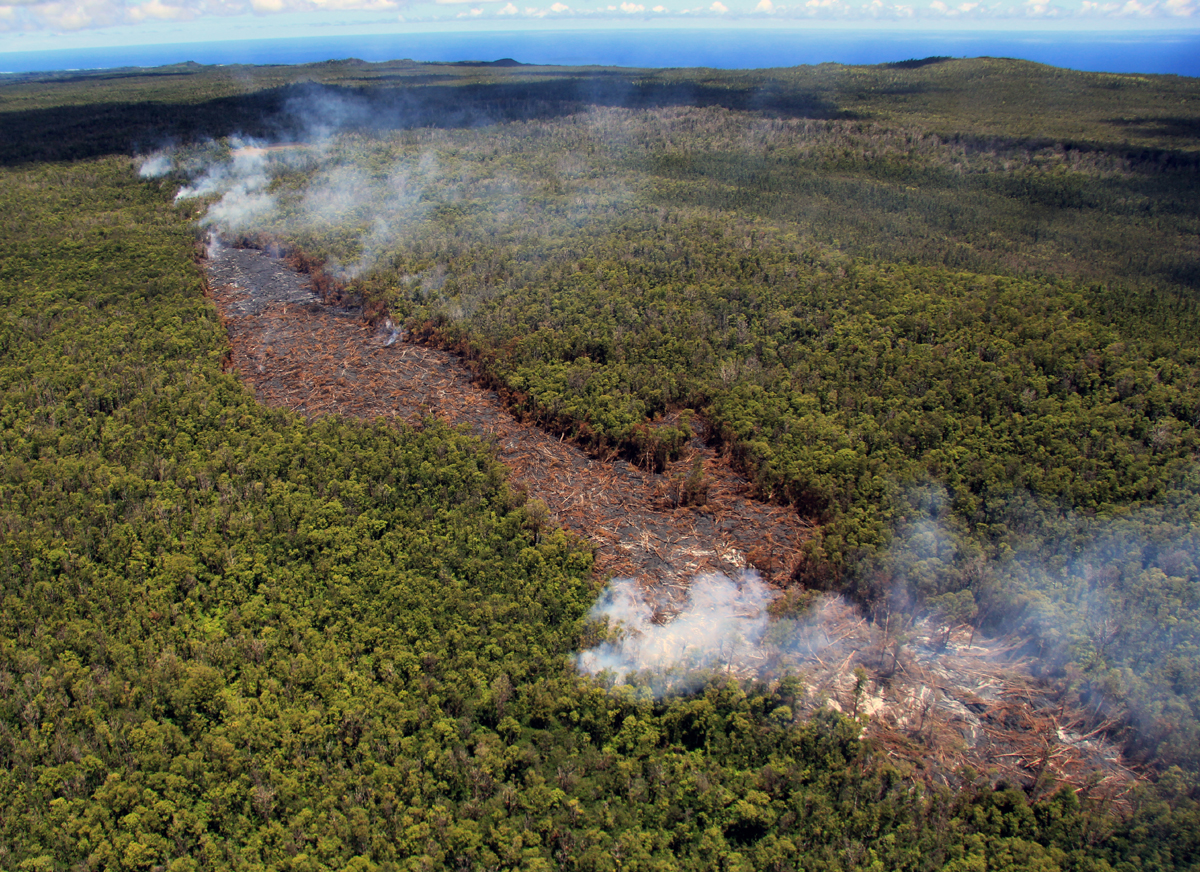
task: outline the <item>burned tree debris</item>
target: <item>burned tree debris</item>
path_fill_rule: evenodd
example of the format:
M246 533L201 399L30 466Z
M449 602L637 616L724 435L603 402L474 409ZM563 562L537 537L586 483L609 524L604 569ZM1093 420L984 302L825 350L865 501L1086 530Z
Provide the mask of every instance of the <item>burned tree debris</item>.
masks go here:
M669 621L684 606L692 580L713 572L731 576L751 568L776 589L792 584L801 547L812 526L792 509L752 500L749 486L719 454L697 437L659 474L615 457L599 458L510 414L498 393L480 386L456 354L416 343L388 320L369 325L358 310L324 305L307 277L276 256L259 250L215 247L204 264L213 298L230 333L232 366L264 402L313 418L331 413L366 419L383 418L418 426L429 416L463 427L489 444L530 499L543 502L551 518L593 545L598 573L637 579L654 603L658 622ZM903 633L869 620L844 598L823 594L800 621L778 621L776 632L730 656L725 672L748 679L799 673L806 682L808 711L827 706L864 720L867 734L890 755L935 781L953 781L966 765L989 777L1041 791L1060 783L1118 802L1138 777L1086 716L1035 678L1010 641L992 640L927 619L910 624Z
M306 276L290 269L284 260L254 249L217 248L205 264L213 297L229 330L232 347L231 366L253 387L261 401L312 417L335 413L364 419L385 418L418 425L426 415L465 427L492 445L497 457L510 467L514 482L546 505L556 521L593 544L600 572L635 577L681 590L686 580L705 572L732 573L752 566L774 585L786 584L809 525L791 509L752 500L748 484L713 450L694 438L682 456L658 475L623 460L594 458L570 443L512 417L496 392L480 387L454 354L401 339L396 327L366 325L358 311L321 305ZM702 476L705 495L702 505L689 505L673 496L677 478L698 492Z

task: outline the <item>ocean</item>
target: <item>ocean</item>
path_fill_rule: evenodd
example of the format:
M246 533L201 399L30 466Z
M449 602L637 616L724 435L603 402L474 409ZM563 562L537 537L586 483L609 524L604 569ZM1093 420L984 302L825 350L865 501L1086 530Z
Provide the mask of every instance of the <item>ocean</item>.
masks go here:
M203 64L293 64L353 57L372 62L404 58L421 61L495 60L508 57L530 64L593 65L661 68L666 67L761 68L823 63L871 64L934 56L1019 58L1071 69L1120 73L1167 74L1200 77L1200 31L1093 32L953 32L805 30L797 29L696 29L548 30L420 33L251 40L28 52L0 52L0 72L23 72L70 69L106 69L131 66L151 67L191 61Z

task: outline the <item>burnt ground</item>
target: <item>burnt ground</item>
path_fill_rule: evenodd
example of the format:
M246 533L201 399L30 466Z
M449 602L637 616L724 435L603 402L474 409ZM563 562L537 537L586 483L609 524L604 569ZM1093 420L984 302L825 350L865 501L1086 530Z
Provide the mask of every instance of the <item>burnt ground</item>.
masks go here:
M808 614L804 627L781 646L761 646L754 674L802 673L805 677L810 711L824 705L868 720L868 733L884 751L928 779L952 783L967 764L982 778L1023 786L1038 797L1065 785L1118 806L1139 777L1104 733L1114 722L1096 723L1093 712L1084 710L1067 693L1033 676L1035 664L1022 654L1026 640L1015 637L985 638L966 627L947 628L925 617L889 627L867 621L858 608L840 597L825 597Z
M510 468L512 482L546 505L553 520L592 543L599 572L632 577L681 593L685 583L698 574L720 572L731 576L751 566L776 587L787 584L810 525L791 509L752 500L749 485L717 454L696 438L661 475L621 460L600 460L570 443L512 417L496 393L474 383L472 375L455 354L405 341L402 333L365 324L359 311L324 306L308 285L308 278L288 268L285 262L257 250L216 247L205 264L212 294L229 331L232 348L231 364L264 404L291 409L310 418L333 413L365 419L383 418L415 423L430 415L454 425L464 424L494 448L497 458ZM686 475L699 457L709 493L703 506L675 507L670 497L672 479Z
M575 446L511 416L496 393L476 384L463 362L453 354L407 341L402 331L366 325L360 311L323 305L305 277L262 251L213 246L204 264L212 295L230 335L232 365L265 405L287 408L310 418L328 414L420 424L428 415L471 428L510 469L512 482L546 504L552 519L592 544L598 573L638 578L668 618L685 599L688 582L698 574L755 569L774 587L787 587L810 524L790 509L752 500L748 483L697 438L663 474L653 474L621 460L593 458ZM826 705L868 719L867 732L896 760L933 780L952 780L965 764L993 781L1006 780L1039 793L1064 783L1117 804L1137 778L1086 712L1077 711L1062 693L1035 679L1029 664L1016 655L1021 640L978 639L965 628L951 632L924 619L890 634L839 597L821 597L784 643L753 645L729 663L730 672L760 679L789 672L804 676L811 710ZM676 508L669 496L672 479L687 474L698 457L710 490L705 506Z

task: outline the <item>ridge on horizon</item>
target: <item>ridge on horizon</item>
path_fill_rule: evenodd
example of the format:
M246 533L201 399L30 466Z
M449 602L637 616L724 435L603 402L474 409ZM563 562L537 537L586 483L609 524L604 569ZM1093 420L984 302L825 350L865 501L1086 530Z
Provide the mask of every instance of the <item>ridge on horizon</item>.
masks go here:
M903 63L929 57L1007 57L1089 72L1200 76L1200 33L1172 31L1055 33L1052 41L1041 30L1023 32L828 30L810 32L812 39L798 40L795 29L744 29L731 41L727 31L696 27L673 31L671 43L664 46L661 28L641 29L486 31L435 32L354 36L252 38L224 41L97 46L0 52L0 72L11 73L154 67L184 64L253 65L298 64L353 57L372 63L404 58L420 62L458 63L471 62L655 68L694 67L733 69L786 67L831 62L849 64ZM569 43L561 39L564 32L573 34Z

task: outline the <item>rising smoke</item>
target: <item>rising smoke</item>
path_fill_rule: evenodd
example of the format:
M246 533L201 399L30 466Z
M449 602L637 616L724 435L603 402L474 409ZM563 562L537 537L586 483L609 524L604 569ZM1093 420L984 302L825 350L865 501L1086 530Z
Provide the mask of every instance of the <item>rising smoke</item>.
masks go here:
M160 178L168 174L173 168L172 156L170 150L161 149L145 157L140 162L138 175L142 178Z
M185 180L175 199L208 201L201 225L218 236L233 236L254 230L282 238L302 236L337 240L335 247L347 264L330 264L330 271L347 280L374 266L383 249L396 246L407 224L422 218L431 204L424 196L438 173L437 161L428 151L414 155L389 140L387 133L412 127L403 99L369 100L355 93L308 84L292 87L278 114L263 125L277 132L268 138L237 135L196 146L160 149L140 160L139 174L146 178L160 178L172 172ZM364 130L379 134L369 142L352 134Z
M516 229L536 240L541 219L588 221L624 213L633 193L613 189L618 180L592 169L605 163L595 158L517 171L479 152L468 161L452 155L452 134L432 128L397 139L383 135L369 142L351 133L365 126L409 131L418 120L406 118L400 101L380 111L365 101L312 87L288 100L277 136L269 141L238 138L193 149L165 149L146 156L138 172L156 179L172 173L187 180L178 197L209 202L203 223L220 235L258 229L282 238L337 240L327 247L342 253L341 278L352 278L372 269L404 243L409 229L449 206L479 218L469 231L482 239L501 232L510 246ZM1200 536L1185 507L1146 508L1107 520L1069 516L1054 518L1032 497L1012 496L1010 511L992 513L991 530L1009 530L983 548L956 518L945 492L935 487L906 500L913 507L874 566L863 568L886 593L886 609L919 621L923 603L970 589L978 602L976 619L994 632L1022 634L1050 669L1072 658L1095 670L1124 668L1146 685L1145 698L1184 697L1171 687L1193 683L1195 657L1180 656L1199 647ZM687 608L671 621L656 624L654 608L631 580L613 581L592 614L613 626L613 638L577 656L578 669L589 674L608 672L620 681L641 673L674 675L780 662L778 658L818 656L830 638L820 617L839 601L821 600L805 620L768 622L766 611L772 593L750 573L735 580L716 575L696 579ZM558 134L579 139L576 155L611 146L618 133L633 141L636 130L624 114L596 112L592 124L564 124ZM439 262L421 279L436 292L445 274ZM1043 527L1054 522L1063 532L1050 547ZM1175 604L1160 615L1160 603Z
M843 678L859 663L871 670L894 671L904 651L926 663L946 655L977 657L1007 662L1016 643L1036 674L1052 679L1073 663L1091 677L1084 699L1102 716L1124 715L1146 728L1152 713L1184 709L1196 666L1191 653L1200 641L1200 535L1187 506L1146 506L1109 519L1062 513L1053 521L1033 498L1012 498L1006 518L1013 531L1042 526L987 547L952 513L950 496L937 484L906 494L907 514L893 529L890 546L856 570L876 592L866 614L836 595L813 596L801 616L770 620L766 609L776 595L752 572L733 580L720 575L697 578L685 606L674 619L658 622L655 602L631 579L616 579L605 590L590 616L609 624L608 640L575 656L579 671L596 676L606 672L615 683L644 683L659 694L692 691L716 672L764 680L790 672L817 676L840 661ZM952 628L979 624L979 633L958 632L951 643ZM1176 728L1192 719L1171 717ZM991 639L1011 640L994 649ZM858 651L844 650L853 639Z
M384 173L369 173L330 154L328 147L308 144L273 144L233 137L214 158L203 163L176 195L176 200L204 199L210 201L201 224L220 237L255 231L265 232L280 237L339 235L351 243L342 247L353 257L347 264L329 263L328 271L346 281L373 267L382 255L395 247L408 225L423 218L433 204L423 198L437 172L437 160L429 153L414 160L398 161ZM142 175L163 174L171 169L170 158L160 153L144 160ZM282 184L280 178L303 170L303 186Z
M326 259L326 271L345 282L391 264L398 252L413 250L415 242L453 234L464 243L489 247L500 237L509 248L536 247L571 223L580 226L628 216L633 193L626 190L620 177L607 170L622 149L609 110L591 110L563 120L553 134L560 154L588 154L587 160L562 158L547 163L538 142L522 127L497 126L494 139L454 132L497 123L485 101L419 102L410 88L370 96L312 84L292 88L275 116L260 126L276 131L268 137L234 136L200 145L161 149L142 159L139 171L145 177L175 176L183 182L177 199L199 201L206 207L200 224L216 235L233 238L249 232L262 233ZM437 285L429 289L420 275L427 301L440 299ZM476 300L454 300L458 309L469 310ZM430 276L443 265L434 263ZM501 153L517 160L497 159Z
M1169 499L1104 516L1064 511L1029 493L1015 492L990 510L990 524L971 532L950 507L950 498L939 485L905 496L911 511L894 529L890 546L859 570L880 595L875 606L876 621L899 618L900 635L927 613L936 621L968 620L985 633L1010 640L1036 675L1059 682L1097 717L1135 725L1146 754L1165 753L1172 759L1200 759L1200 721L1191 710L1200 670L1195 654L1200 648L1200 526L1195 524L1200 484L1194 467Z
M269 152L262 146L252 141L233 140L229 161L209 167L194 183L180 189L175 200L220 196L209 208L206 219L208 225L222 232L235 232L259 225L276 207L276 198L267 190L271 180L268 171Z
M610 640L577 655L576 666L587 674L611 673L618 682L631 674L649 672L660 676L675 675L674 690L684 690L698 672L728 669L732 663L760 645L768 620L766 609L774 594L753 571L742 573L736 580L717 574L700 576L691 584L687 605L673 619L661 623L655 622L655 607L632 578L616 578L609 584L590 613L590 618L609 622Z

